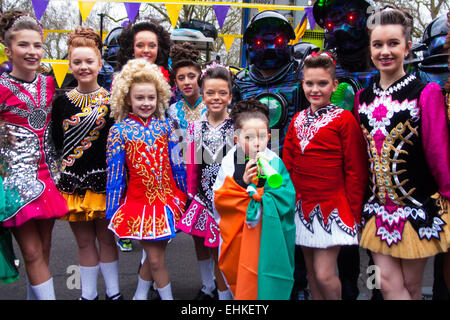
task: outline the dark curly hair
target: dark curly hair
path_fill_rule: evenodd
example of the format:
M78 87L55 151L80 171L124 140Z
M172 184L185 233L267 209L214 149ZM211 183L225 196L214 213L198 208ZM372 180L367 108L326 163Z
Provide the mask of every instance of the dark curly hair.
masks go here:
M179 68L186 67L194 67L198 72L200 76L201 72L201 66L198 62L200 58L200 53L191 43L186 42L179 44L173 45L170 49L170 58L172 62L171 68L170 81L171 86L175 85L176 74Z
M33 14L27 11L14 9L5 12L1 14L0 21L0 36L2 41L6 46L10 46L11 40L15 32L22 30L32 30L36 31L42 35L42 30L39 23L36 19ZM28 19L23 19L22 21L15 23L17 19L24 16L31 17Z
M242 129L243 122L244 122L250 119L260 119L267 123L267 127L269 128L269 108L264 104L258 100L254 98L249 98L238 102L233 106L231 111L229 115L233 124L235 130Z
M122 66L126 64L128 60L134 58L134 40L137 33L141 31L150 31L155 33L158 38L158 53L155 62L158 66L162 66L166 69L168 69L168 61L171 43L170 35L168 31L162 26L160 21L152 19L149 19L128 24L122 31L118 38L118 43L120 47L117 57L118 62L116 71L121 71Z

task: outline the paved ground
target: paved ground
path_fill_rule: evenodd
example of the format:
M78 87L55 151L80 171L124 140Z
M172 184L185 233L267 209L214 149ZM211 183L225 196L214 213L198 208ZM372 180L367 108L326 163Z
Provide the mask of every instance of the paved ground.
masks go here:
M57 221L53 233L53 237L50 268L54 278L55 292L58 300L75 300L80 296L81 290L77 289L74 279L74 268L77 264L76 243L67 222ZM168 245L167 256L167 264L171 279L174 298L178 300L188 300L193 298L201 287L199 273L192 239L184 233L179 233L175 239ZM119 277L121 289L125 299L131 299L137 284L137 271L142 252L138 242L133 242L133 252L120 252L119 259ZM14 283L0 286L0 300L20 300L25 299L26 295L24 276L24 267L22 263L19 269L21 278ZM366 253L361 249L361 274L359 280L360 300L366 300L371 296L366 285L367 276L366 272L368 259ZM433 259L429 259L426 269L423 285L424 294L431 294L431 290L433 278ZM99 299L103 299L105 290L101 275L98 284ZM17 245L14 241L16 256L23 262Z

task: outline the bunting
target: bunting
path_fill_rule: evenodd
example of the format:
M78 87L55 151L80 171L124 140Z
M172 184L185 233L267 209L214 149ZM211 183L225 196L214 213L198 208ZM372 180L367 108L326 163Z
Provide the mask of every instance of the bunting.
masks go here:
M34 11L36 19L40 21L50 1L51 0L32 0L32 4Z
M80 12L82 19L83 22L85 22L90 13L94 6L96 2L97 1L78 1Z
M58 87L61 88L62 85L67 73L69 69L69 61L67 60L49 60L43 59L40 61L51 63L53 71Z
M182 4L167 4L166 2L165 6L171 22L173 28L175 28L179 15L180 12L183 6Z
M227 53L230 50L231 46L234 41L235 37L235 35L225 34L221 35L222 39L223 38Z
M308 19L307 14L304 14L304 15L299 23L295 29L295 39L290 41L289 44L292 45L293 45L299 42L299 41L303 36L307 28Z
M307 16L308 22L309 20L310 30L313 30L315 26L316 23L315 20L313 13L313 9L312 7L309 7L305 8L305 10L306 14L304 15Z
M213 5L214 13L215 11L216 16L220 29L222 29L224 22L230 7L229 5Z
M130 22L134 21L139 12L139 11L141 4L142 3L131 3L125 2L124 5L127 12L128 18Z

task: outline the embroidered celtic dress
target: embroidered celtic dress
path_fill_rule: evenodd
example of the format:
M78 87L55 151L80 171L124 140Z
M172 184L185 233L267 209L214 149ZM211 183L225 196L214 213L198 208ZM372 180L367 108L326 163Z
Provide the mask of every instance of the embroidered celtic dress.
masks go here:
M183 95L180 100L172 104L167 111L168 116L174 123L175 129L187 130L189 124L199 120L202 115L206 113L207 109L203 102L201 96L199 98L194 106L190 106Z
M32 82L26 82L15 78L7 73L3 73L0 78L0 163L8 172L3 181L4 186L9 189L15 189L19 194L21 204L8 219L3 222L3 227L17 227L31 219L39 219L58 218L67 213L67 204L63 197L59 194L52 176L57 170L55 151L50 131L51 112L52 108L51 102L55 91L54 80L38 73Z
M213 206L213 186L220 168L221 162L227 151L231 149L234 144L233 139L233 126L230 118L226 118L223 122L216 127L210 125L205 114L203 114L200 120L190 126L188 135L190 142L188 146L187 176L188 190L188 195L192 200L184 215L177 226L181 230L189 234L204 238L204 245L210 247L217 247L219 244L219 229L214 219Z
M367 183L367 161L364 140L357 122L351 113L331 104L312 113L310 108L299 112L293 119L290 125L286 136L283 153L283 160L290 174L296 190L296 244L303 246L315 248L326 248L338 245L357 245L360 220L360 214L365 190Z
M67 201L70 212L60 219L70 221L88 221L98 218L104 218L106 206L106 180L107 176L106 161L106 143L109 130L114 122L109 116L109 94L107 90L102 88L90 93L82 94L76 88L59 96L55 100L52 115L52 133L56 149L60 155L60 177L57 186L60 191Z
M178 157L177 142L171 122L167 119L163 120L152 118L145 121L135 115L130 113L126 119L112 126L109 133L107 148L107 164L108 168L107 189L107 203L106 218L111 220L109 227L119 238L126 238L144 240L163 240L175 237L175 227L183 213L186 199L186 175L184 167Z
M379 79L375 78L368 87L357 94L355 107L363 133L366 139L370 170L369 184L363 209L363 229L360 245L372 251L399 258L412 259L432 256L440 252L446 252L449 246L450 234L448 223L448 209L445 202L450 198L450 174L449 139L443 95L437 83L424 84L413 75L406 75L384 90L379 85Z

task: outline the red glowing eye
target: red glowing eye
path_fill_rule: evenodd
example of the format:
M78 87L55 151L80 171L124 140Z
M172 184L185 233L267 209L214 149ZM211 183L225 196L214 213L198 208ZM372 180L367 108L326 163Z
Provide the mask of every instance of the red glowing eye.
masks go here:
M326 25L326 27L328 31L332 31L334 28L334 26L332 22L327 22Z
M348 16L348 20L351 22L354 21L355 17L353 14L351 14Z
M256 43L257 46L261 46L262 45L262 41L259 39L257 39L255 43Z
M276 40L278 44L282 44L284 41L285 40L281 37L278 37Z

